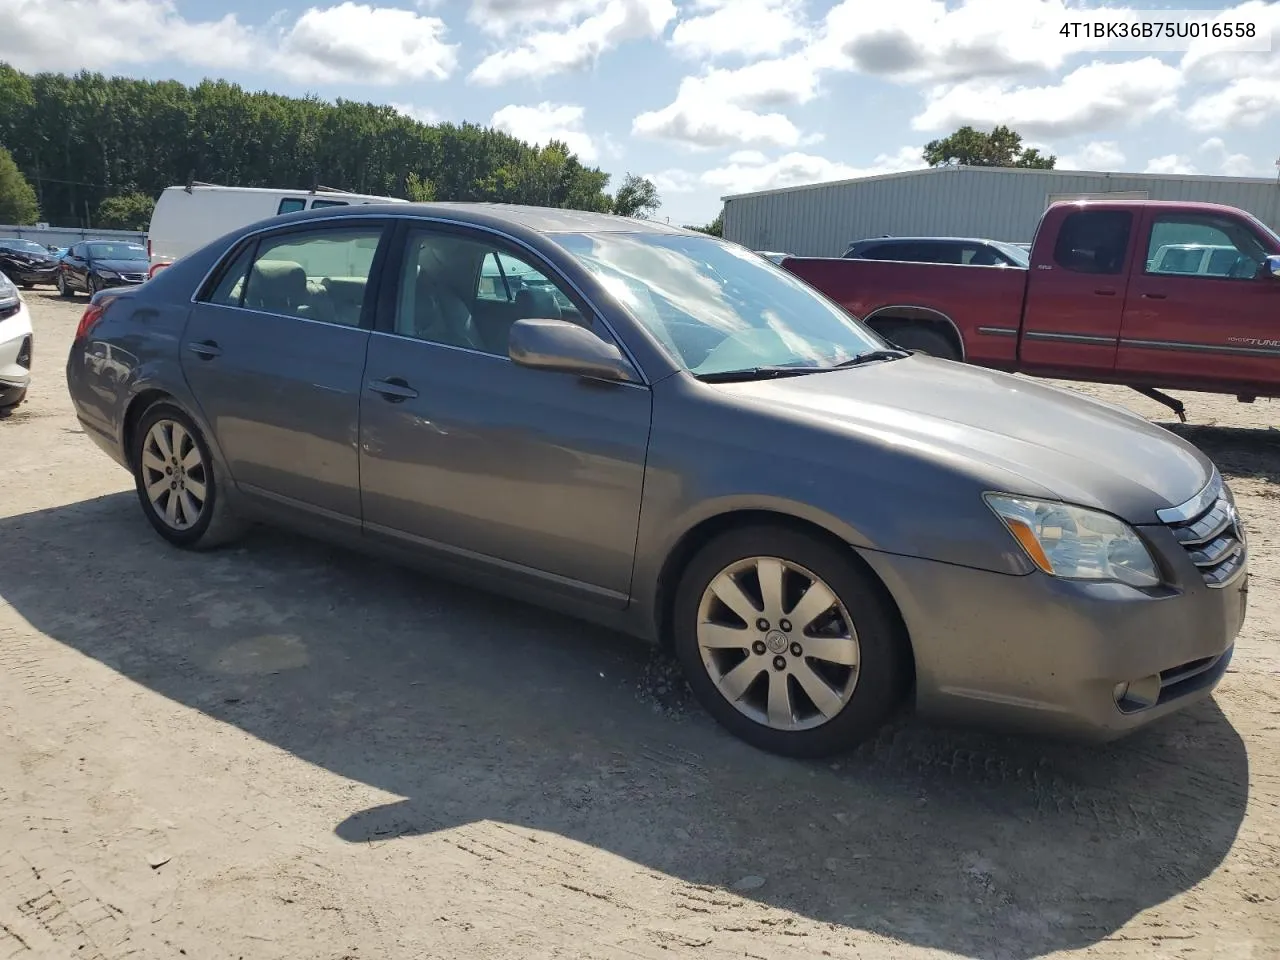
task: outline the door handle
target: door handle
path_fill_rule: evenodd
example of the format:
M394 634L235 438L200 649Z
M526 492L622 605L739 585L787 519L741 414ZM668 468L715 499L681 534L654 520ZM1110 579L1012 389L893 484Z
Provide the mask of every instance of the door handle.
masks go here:
M1101 296L1116 296L1116 290L1112 288L1095 289L1095 294Z
M1163 300L1167 298L1166 294L1162 293L1144 293L1140 296L1145 299L1159 300Z
M368 387L371 391L380 395L389 402L398 403L408 399L418 398L419 394L417 390L409 386L407 382L400 378L390 378L385 380L372 380L368 382Z
M195 341L188 344L188 350L206 361L221 355L222 351L216 342L209 340L203 341Z

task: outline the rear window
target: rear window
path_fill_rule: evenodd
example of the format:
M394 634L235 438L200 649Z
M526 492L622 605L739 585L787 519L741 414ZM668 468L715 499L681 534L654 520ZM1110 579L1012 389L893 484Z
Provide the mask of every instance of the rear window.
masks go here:
M1128 211L1102 210L1087 210L1069 214L1063 220L1055 243L1054 262L1064 269L1078 273L1113 275L1123 273L1132 226L1133 214Z
M291 213L303 210L306 206L306 200L302 198L285 198L280 201L277 213L280 215Z
M342 206L349 205L347 201L327 200L314 200L311 205L311 209L318 209L328 207Z

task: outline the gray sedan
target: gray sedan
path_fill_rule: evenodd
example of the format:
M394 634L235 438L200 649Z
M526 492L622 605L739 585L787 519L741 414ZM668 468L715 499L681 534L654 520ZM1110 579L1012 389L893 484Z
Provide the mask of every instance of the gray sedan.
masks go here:
M1047 385L898 350L805 284L744 247L661 224L564 210L439 203L302 212L246 227L179 261L139 288L99 292L83 315L67 365L68 387L84 431L134 476L142 511L159 535L179 548L214 548L255 522L286 525L383 553L672 646L703 705L729 730L760 748L800 757L846 750L909 702L927 714L1108 739L1208 696L1225 672L1246 609L1246 546L1231 494L1210 461L1188 443L1130 413Z

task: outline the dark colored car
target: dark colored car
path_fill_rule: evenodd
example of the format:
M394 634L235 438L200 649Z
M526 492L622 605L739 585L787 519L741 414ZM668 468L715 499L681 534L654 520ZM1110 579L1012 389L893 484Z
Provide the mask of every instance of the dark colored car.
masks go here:
M70 297L80 290L92 295L102 289L140 284L147 280L149 260L145 247L138 244L122 241L91 240L73 244L60 259L57 277L58 290L63 297Z
M891 261L958 264L980 266L1013 266L1026 267L1029 261L1027 251L1014 244L982 239L937 237L933 238L883 237L856 241L850 244L843 257L850 259L867 259Z
M21 238L0 238L0 270L19 286L29 288L37 284L52 284L56 282L58 266L58 258L52 255L46 248L37 242Z
M655 222L572 211L479 204L399 204L294 214L243 228L177 262L137 289L100 292L85 311L66 362L67 385L84 432L133 475L145 518L170 544L196 549L228 542L251 520L293 526L672 645L698 697L721 723L754 745L794 756L848 749L909 700L928 713L1112 738L1208 696L1226 670L1245 611L1247 552L1231 495L1211 462L1191 444L1127 411L1051 386L898 350L811 287L743 246Z

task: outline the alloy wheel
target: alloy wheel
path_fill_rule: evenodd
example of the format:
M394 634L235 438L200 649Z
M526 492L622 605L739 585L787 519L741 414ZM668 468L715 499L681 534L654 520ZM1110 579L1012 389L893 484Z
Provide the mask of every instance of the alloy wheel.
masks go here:
M147 434L142 450L142 476L147 498L156 514L169 528L180 531L190 529L200 519L208 499L208 470L199 446L190 432L181 424L173 420L163 419L153 424Z
M724 568L706 587L699 603L696 636L703 665L719 693L742 714L771 729L786 731L808 730L822 725L836 717L850 701L858 682L861 649L851 616L835 593L821 578L798 564L774 557L759 556L740 560Z

